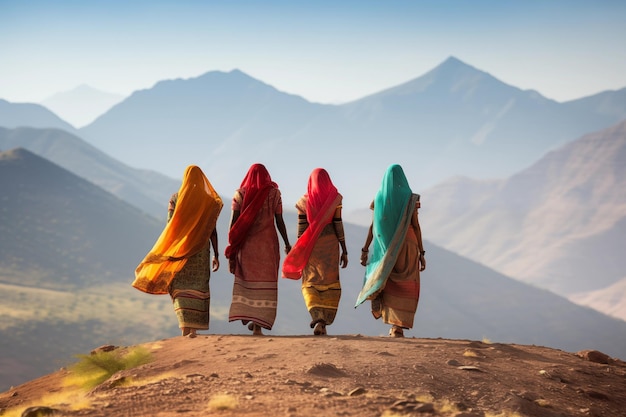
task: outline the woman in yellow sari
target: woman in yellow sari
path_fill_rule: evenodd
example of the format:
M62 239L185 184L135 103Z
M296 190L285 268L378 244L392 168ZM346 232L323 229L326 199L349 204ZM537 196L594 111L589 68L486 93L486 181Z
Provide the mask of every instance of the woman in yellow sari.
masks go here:
M133 286L141 291L152 294L170 294L183 336L196 337L196 330L207 330L209 326L210 296L209 282L211 271L217 271L219 267L218 248L218 239L215 225L223 204L221 199L199 167L193 165L186 168L180 190L171 197L168 215L168 222L153 247L136 269ZM210 263L210 246L213 247L214 257Z
M348 257L341 214L342 208L342 196L332 182L327 171L319 167L310 174L306 192L295 205L298 212L298 240L284 260L282 274L284 278L298 279L302 277L302 291L306 306L311 316L310 327L314 329L314 335L327 335L326 326L332 324L336 315L341 294L341 287L339 277L339 266L345 268L348 263ZM338 254L341 246L341 256Z

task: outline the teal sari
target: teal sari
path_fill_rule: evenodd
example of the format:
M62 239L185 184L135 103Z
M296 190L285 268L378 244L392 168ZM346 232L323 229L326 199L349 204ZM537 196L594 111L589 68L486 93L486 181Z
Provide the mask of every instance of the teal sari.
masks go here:
M376 194L374 202L373 229L373 244L366 270L362 289L358 296L355 308L368 299L374 299L384 288L387 280L396 262L398 254L404 242L407 230L411 223L412 214L419 197L412 192L405 175L400 165L394 164L388 168L383 178L381 187Z

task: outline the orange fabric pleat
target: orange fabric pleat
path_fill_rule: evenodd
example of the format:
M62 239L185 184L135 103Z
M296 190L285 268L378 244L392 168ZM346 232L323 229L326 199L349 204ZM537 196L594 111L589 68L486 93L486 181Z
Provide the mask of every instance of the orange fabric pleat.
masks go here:
M169 285L177 272L181 270L189 258L199 252L207 244L216 225L217 219L223 206L222 200L199 167L192 165L187 168L178 195L178 200L172 217L163 230L161 234L152 248L135 270L135 279L132 285L139 290L151 294L167 294Z

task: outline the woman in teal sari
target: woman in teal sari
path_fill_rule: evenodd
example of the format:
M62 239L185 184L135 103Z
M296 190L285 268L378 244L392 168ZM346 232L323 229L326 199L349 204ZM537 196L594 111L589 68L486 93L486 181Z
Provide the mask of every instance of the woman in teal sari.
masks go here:
M381 185L370 208L373 209L373 219L361 255L361 263L366 269L363 287L358 297L356 307L366 300L372 300L372 313L376 319L382 317L384 322L392 325L389 335L393 337L404 337L403 329L412 329L420 292L420 273L426 266L420 226L418 221L419 195L412 192L405 175L400 165L394 164L387 169ZM371 254L368 249L373 241Z

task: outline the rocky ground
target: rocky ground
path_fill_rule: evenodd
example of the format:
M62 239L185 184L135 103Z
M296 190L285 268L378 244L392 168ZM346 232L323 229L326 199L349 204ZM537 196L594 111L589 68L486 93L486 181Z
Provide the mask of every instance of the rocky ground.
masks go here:
M194 339L178 337L141 345L152 352L150 363L114 374L111 378L89 391L66 385L71 372L64 369L0 393L0 416L19 416L57 415L62 416L285 416L452 416L456 417L529 416L626 416L626 364L595 351L571 353L544 347L491 343L484 341L373 337L354 335L330 336L284 336L200 335ZM131 348L120 347L120 354Z

